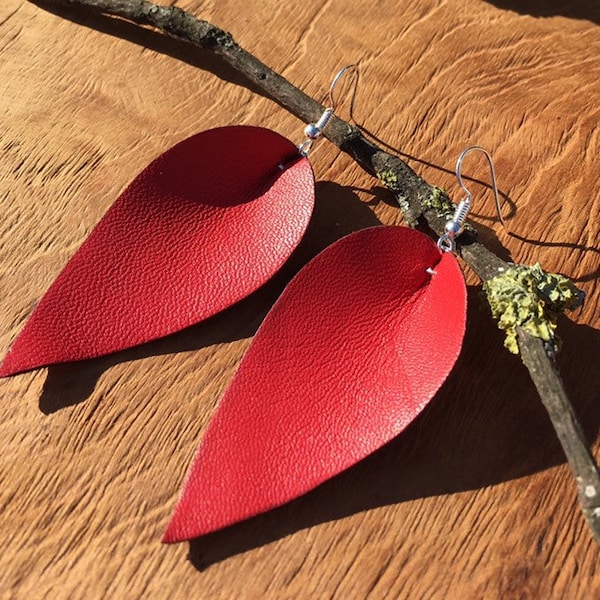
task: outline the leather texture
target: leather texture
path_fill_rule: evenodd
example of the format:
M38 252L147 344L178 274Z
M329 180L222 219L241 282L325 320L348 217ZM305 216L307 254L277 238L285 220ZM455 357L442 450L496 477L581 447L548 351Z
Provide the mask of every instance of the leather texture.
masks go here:
M466 316L466 284L454 255L440 253L435 243L421 232L402 227L376 227L351 234L326 249L299 272L284 291L263 322L229 386L201 442L163 541L172 543L206 534L280 505L303 494L369 455L403 431L425 407L449 374L459 354L464 336Z
M152 162L122 193L45 294L9 350L0 369L0 377L47 365L96 357L162 337L213 316L253 292L277 272L301 240L314 207L314 176L308 160L300 156L295 145L275 132L257 127L235 126L206 131L182 141Z

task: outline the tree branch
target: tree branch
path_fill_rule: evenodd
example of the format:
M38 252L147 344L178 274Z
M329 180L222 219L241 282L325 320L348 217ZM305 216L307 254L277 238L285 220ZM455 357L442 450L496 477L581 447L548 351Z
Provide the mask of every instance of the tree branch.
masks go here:
M316 121L324 110L323 106L308 96L236 43L231 34L176 7L159 6L146 0L34 0L39 4L78 8L104 15L122 18L139 25L152 27L172 37L215 54L289 112L307 123ZM518 333L518 342L522 357L552 422L577 482L579 500L584 514L596 540L600 544L600 473L582 432L555 365L553 352L543 341L520 329ZM449 200L443 192L420 177L403 161L380 148L365 138L359 129L334 116L324 132L325 137L349 155L369 173L378 177L396 195L406 221L411 225L425 221L438 236L443 232L446 219L437 200L448 205ZM457 252L485 283L507 269L511 266L502 260L467 232L457 239Z

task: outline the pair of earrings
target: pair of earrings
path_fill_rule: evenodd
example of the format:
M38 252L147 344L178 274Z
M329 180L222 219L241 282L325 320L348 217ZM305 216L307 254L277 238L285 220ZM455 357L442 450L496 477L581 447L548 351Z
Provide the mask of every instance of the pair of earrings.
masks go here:
M405 429L425 407L448 376L460 352L466 323L466 286L453 249L470 207L470 196L461 179L461 161L474 146L461 154L456 169L458 181L467 194L437 244L423 233L404 227L379 226L359 231L338 240L307 264L290 282L261 325L224 396L199 447L179 501L163 539L169 543L203 535L275 507L305 493L374 452ZM305 130L308 139L298 147L273 131L255 127L225 127L204 132L180 142L155 160L127 187L48 290L13 343L0 368L1 377L48 365L100 356L170 334L212 316L253 292L277 272L303 237L314 205L314 177L306 155L333 115L333 89L348 67L338 72L328 95L331 107ZM493 164L488 156L497 200Z

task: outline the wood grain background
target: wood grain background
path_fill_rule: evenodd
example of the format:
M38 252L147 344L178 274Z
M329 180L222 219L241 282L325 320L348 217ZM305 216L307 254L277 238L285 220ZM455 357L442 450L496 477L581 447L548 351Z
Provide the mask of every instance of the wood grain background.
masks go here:
M160 341L107 358L43 370L0 381L0 598L600 598L599 553L577 508L573 481L552 429L520 361L503 350L501 339L480 300L476 278L469 273L469 327L459 364L431 406L404 435L352 469L299 500L260 517L189 544L163 546L159 541L199 438L262 317L292 274L321 248L347 232L375 223L401 223L390 194L324 140L310 157L317 176L317 209L305 242L281 274L252 297L209 322ZM420 0L365 2L191 0L176 4L232 32L237 41L316 98L322 96L335 72L345 64L360 61L362 76L356 107L357 122L401 152L426 179L458 194L452 171L458 153L468 145L481 144L494 154L501 190L511 199L510 228L521 237L511 237L498 226L489 192L475 185L475 211L483 239L506 257L568 274L589 294L585 308L560 323L564 345L560 361L565 383L597 455L600 418L599 368L600 180L600 10L596 1ZM0 273L0 352L4 353L35 304L118 194L145 164L174 143L198 131L230 123L263 125L301 142L303 125L210 56L120 22L69 13L69 20L23 0L4 0L0 5ZM484 161L470 156L464 172L487 181Z

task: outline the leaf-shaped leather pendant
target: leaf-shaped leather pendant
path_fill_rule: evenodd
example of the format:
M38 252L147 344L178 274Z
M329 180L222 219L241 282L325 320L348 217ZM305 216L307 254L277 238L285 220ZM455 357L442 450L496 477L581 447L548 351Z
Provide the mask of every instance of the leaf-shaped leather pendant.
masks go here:
M275 274L294 250L306 230L314 204L314 177L307 159L300 156L295 145L275 132L263 128L240 126L209 130L182 141L153 161L123 192L44 295L10 349L0 369L2 377L42 366L104 355L173 333L216 314L253 292Z
M461 350L466 320L466 287L458 264L453 254L442 254L432 240L420 232L402 227L376 227L351 234L324 250L295 276L264 320L205 433L163 541L172 542L194 538L271 509L301 495L364 458L403 431L425 407L448 376Z

